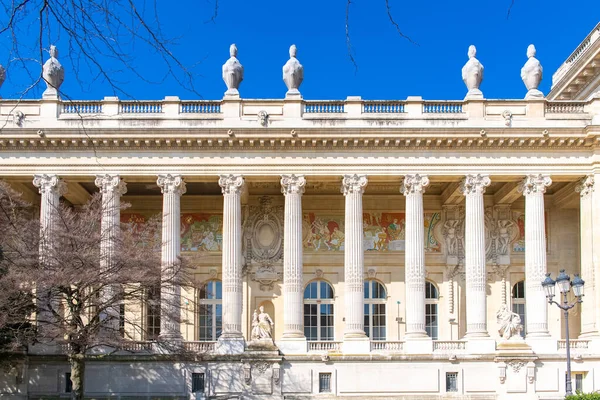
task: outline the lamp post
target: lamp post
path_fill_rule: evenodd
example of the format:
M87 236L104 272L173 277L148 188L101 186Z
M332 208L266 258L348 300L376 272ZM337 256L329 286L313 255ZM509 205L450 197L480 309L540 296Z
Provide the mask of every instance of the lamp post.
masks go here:
M541 283L545 291L549 304L554 304L564 311L565 326L566 332L566 351L567 363L566 386L566 395L572 395L571 367L569 330L568 315L569 310L577 304L582 302L583 292L585 282L580 278L578 274L574 274L573 282L562 268L555 282L547 272L545 280ZM562 295L562 304L553 300L555 293L555 288L557 284ZM567 294L572 286L576 299L570 304L567 298Z

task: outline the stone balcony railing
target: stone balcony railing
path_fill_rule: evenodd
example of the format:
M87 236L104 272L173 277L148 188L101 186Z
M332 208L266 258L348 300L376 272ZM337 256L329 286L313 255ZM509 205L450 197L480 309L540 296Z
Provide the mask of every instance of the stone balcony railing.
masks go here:
M580 59L585 55L587 51L591 48L593 44L600 40L600 22L592 31L571 54L561 66L557 70L552 77L552 85L554 86L560 79L564 77L567 73L576 63Z
M261 100L257 99L233 99L188 101L173 97L152 101L126 101L113 97L107 97L98 101L65 101L48 99L36 100L0 100L0 119L6 120L2 129L41 129L117 128L121 129L206 127L211 128L310 128L322 124L343 127L373 127L382 126L379 121L386 119L388 126L410 127L414 126L439 127L446 121L454 126L458 125L466 127L531 127L533 121L539 121L538 126L553 128L583 127L589 124L593 116L600 115L600 100L584 102L533 100L507 100L429 101L416 96L403 100L364 100L359 97L349 97L345 100L327 101L284 99Z

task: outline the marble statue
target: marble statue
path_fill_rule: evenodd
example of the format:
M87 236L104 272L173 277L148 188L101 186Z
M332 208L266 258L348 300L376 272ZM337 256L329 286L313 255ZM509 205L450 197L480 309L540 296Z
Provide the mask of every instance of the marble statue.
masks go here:
M455 220L447 220L444 225L446 248L446 255L457 256L458 254L458 241L457 232L456 232L459 221Z
M303 80L303 67L297 59L296 57L297 49L295 45L292 45L289 50L290 58L283 67L283 79L288 89L287 96L292 95L300 95L299 88Z
M3 66L0 63L0 89L6 78L6 72Z
M58 50L53 44L50 48L50 58L44 63L42 76L48 88L43 93L43 97L57 98L59 89L64 80L64 69L58 60Z
M543 76L543 69L539 60L535 57L536 53L536 49L534 45L530 44L527 49L527 55L528 59L521 70L521 77L528 91L524 99L538 99L545 98L543 94L538 88Z
M251 340L255 340L272 339L272 328L274 324L269 314L264 312L264 307L260 305L259 309L260 313L254 310L253 317L251 336Z
M498 331L501 337L506 340L513 338L517 339L521 338L520 333L522 331L523 327L521 319L519 315L509 310L507 305L503 304L497 313L497 322L499 326L499 330Z
M225 93L226 96L239 96L239 87L243 79L244 71L243 67L237 58L237 54L238 50L235 44L230 45L230 57L222 67L222 77L227 87L227 91Z
M464 99L483 99L483 94L479 88L483 79L484 66L483 66L476 57L476 47L473 45L469 46L468 55L469 59L462 69L462 78L469 91Z
M500 255L509 255L509 247L511 239L511 229L513 222L509 220L500 220L496 222L498 226L497 237L497 253Z

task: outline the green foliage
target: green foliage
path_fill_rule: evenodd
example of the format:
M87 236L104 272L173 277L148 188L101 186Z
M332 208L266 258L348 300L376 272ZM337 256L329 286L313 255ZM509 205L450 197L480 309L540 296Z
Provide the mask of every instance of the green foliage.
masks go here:
M566 397L566 400L600 400L600 393L587 393L587 394L578 392L580 393L572 395Z

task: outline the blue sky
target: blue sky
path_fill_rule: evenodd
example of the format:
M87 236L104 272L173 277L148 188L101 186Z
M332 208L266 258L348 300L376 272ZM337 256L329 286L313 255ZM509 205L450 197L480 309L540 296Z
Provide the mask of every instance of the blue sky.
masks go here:
M288 58L288 48L292 43L298 46L298 58L305 68L305 79L300 89L305 99L342 99L354 94L369 99L403 99L410 95L419 95L426 99L462 99L466 92L460 71L467 58L469 44L477 45L479 59L485 67L485 78L481 88L486 98L523 98L526 91L520 77L520 69L526 60L526 48L531 43L535 43L545 74L540 90L548 94L552 74L600 20L599 0L516 0L508 19L509 0L439 0L421 1L389 0L393 15L405 34L419 44L414 45L397 34L386 13L385 0L354 0L350 8L350 33L357 70L349 60L345 34L345 0L306 0L298 3L276 0L248 1L220 0L216 22L208 22L213 12L213 2L209 0L156 0L163 34L177 39L171 49L182 62L193 70L197 93L191 93L170 77L158 84L149 84L121 67L109 59L99 60L121 83L126 92L136 99L160 99L170 94L186 99L220 99L226 89L221 77L221 65L227 60L229 45L235 42L239 49L238 57L245 68L245 78L239 90L243 98L282 98L286 90L281 74L281 68ZM62 90L74 99L97 99L115 94L102 78L93 82L93 74L82 68L76 70L65 53L66 37L55 32L43 39L46 47L52 40L62 51L59 59L67 71ZM129 51L134 56L131 65L138 73L152 81L161 80L166 70L155 53L139 43ZM0 91L4 98L14 97L32 81L19 67L8 70L10 76ZM7 65L10 37L0 35L0 63ZM40 97L42 87L30 93L27 97ZM94 83L82 86L73 77L77 73L82 81ZM22 39L32 42L33 36Z

